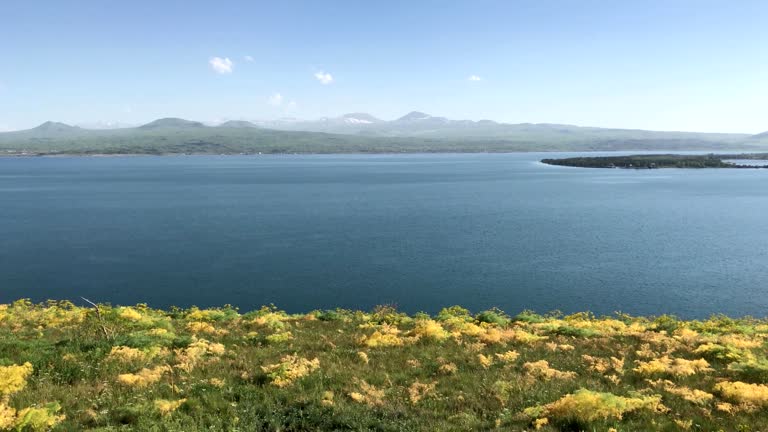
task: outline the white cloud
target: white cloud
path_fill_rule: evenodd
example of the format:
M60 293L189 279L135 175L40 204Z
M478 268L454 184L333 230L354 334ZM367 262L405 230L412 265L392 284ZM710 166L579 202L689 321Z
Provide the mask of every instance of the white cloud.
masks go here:
M278 106L282 105L283 101L283 96L279 93L275 93L269 97L268 102L269 104L274 106Z
M213 57L209 60L209 64L213 70L217 73L222 74L228 74L232 73L234 67L234 63L227 57L223 58L219 57Z
M333 78L331 74L326 72L320 71L319 71L314 74L314 76L321 84L326 85L330 84L333 82Z
M244 60L248 62L253 62L255 61L254 57L250 56L251 55L246 55L245 57L244 55Z
M482 80L482 78L476 75L470 75L468 78L469 81L477 82Z

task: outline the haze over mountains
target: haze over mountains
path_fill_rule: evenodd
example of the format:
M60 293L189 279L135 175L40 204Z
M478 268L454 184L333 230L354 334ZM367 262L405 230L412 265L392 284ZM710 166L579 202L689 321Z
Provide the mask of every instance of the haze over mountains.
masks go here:
M45 154L142 153L154 154L177 153L347 153L370 152L486 152L519 151L674 150L768 150L768 132L755 135L744 134L655 131L586 127L559 124L533 123L509 124L486 120L455 120L414 111L394 120L383 120L367 113L351 113L340 116L309 121L292 119L265 121L232 120L211 126L202 122L176 118L163 118L136 127L110 128L87 128L49 121L29 130L0 133L0 149L5 153Z

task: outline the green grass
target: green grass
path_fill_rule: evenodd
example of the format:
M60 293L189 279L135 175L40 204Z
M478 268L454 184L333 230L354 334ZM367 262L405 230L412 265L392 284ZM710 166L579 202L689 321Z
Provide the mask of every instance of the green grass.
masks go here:
M156 310L143 305L125 308L100 305L99 310L55 302L39 305L21 301L0 307L0 426L4 407L20 412L31 407L56 430L291 431L339 430L382 431L541 430L691 430L756 431L768 429L768 362L765 358L768 320L717 317L703 321L683 321L667 315L656 319L625 316L597 317L590 314L538 315L530 311L511 316L497 309L473 314L460 307L447 308L433 318L421 313L412 317L385 306L371 312L332 310L290 315L268 307L243 314L233 308ZM20 387L7 391L14 366L29 363L33 370ZM45 423L33 423L28 413L27 424L11 415L10 429L47 430ZM668 363L651 363L652 359L668 359ZM139 381L155 372L142 386Z

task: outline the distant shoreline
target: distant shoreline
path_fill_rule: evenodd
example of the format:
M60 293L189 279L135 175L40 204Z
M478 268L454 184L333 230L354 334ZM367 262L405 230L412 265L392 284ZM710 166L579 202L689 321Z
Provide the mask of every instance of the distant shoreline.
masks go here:
M127 157L169 157L192 156L249 156L304 155L407 155L422 154L426 155L433 154L518 154L541 153L570 153L579 154L612 153L647 152L644 156L650 156L655 150L634 149L620 150L561 150L531 149L533 150L497 151L437 151L389 152L385 151L377 152L373 151L367 152L289 152L245 153L120 153L0 153L0 158L30 158L43 157L47 158L72 157L104 158ZM727 149L714 151L706 149L681 149L677 150L657 150L668 154L678 154L682 152L708 152L708 154L739 156L759 154L757 153L746 153L738 155L732 155L731 152L743 152L754 151L754 149ZM565 158L561 159L546 159L539 161L545 164L567 166L564 164L550 162L572 158Z

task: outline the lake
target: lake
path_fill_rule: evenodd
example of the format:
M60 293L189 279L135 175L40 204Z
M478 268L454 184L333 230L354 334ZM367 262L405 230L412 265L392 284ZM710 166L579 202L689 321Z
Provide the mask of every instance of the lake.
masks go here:
M554 154L522 154L200 156L84 158L0 158L0 303L24 297L35 300L88 298L95 301L126 305L144 301L155 307L233 304L246 311L271 302L290 313L336 307L369 309L378 304L393 304L407 312L433 312L456 303L477 311L496 306L512 314L523 310L647 314L673 313L689 319L717 314L766 316L768 302L768 170L598 170L542 165L537 160Z

